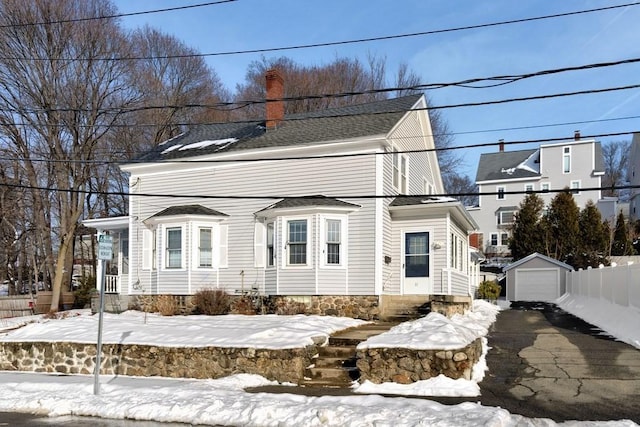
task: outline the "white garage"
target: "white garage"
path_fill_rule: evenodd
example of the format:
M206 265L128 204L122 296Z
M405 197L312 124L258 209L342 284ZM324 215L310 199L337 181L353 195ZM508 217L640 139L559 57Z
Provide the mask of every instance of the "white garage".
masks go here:
M541 254L535 253L526 257L511 264L503 269L506 274L506 299L512 301L544 301L548 302L553 301L564 294L566 287L565 276L567 271L571 271L574 269L569 265Z

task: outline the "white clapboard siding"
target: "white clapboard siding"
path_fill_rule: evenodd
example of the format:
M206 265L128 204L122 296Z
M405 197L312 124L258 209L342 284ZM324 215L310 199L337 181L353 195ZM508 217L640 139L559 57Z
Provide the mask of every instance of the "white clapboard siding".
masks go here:
M414 230L423 228L431 230L430 239L430 246L436 241L446 242L447 236L447 229L446 222L440 218L429 218L431 219L409 220L397 220L393 222L393 237L392 241L394 254L398 255L392 260L392 266L394 273L388 285L388 293L401 294L401 282L403 273L402 266L403 261L401 248L402 242L402 231L408 229ZM446 244L439 249L430 248L430 254L433 269L431 273L434 289L439 289L441 280L440 271L447 266L447 255Z
M131 202L131 213L134 218L132 233L143 226L141 222L169 206L199 204L219 211L229 216L220 223L228 226L228 264L209 276L191 274L190 279L185 272L158 270L158 292L191 292L208 282L225 289L236 290L242 286L264 288L265 277L276 276L269 273L265 276L263 267L256 267L254 234L256 218L254 214L279 200L275 198L255 199L207 199L194 197L198 195L211 196L286 196L322 194L328 196L373 195L375 190L375 159L371 156L348 158L312 159L285 162L237 163L230 165L202 164L192 170L167 174L139 175L139 191L144 193L173 194L193 194L194 198L142 197ZM374 199L341 198L364 207L349 215L349 289L361 294L372 294L374 290L373 262L374 254ZM316 287L316 275L300 269L283 276L282 270L278 278L278 293L308 293ZM142 239L134 239L130 246L131 259L141 265ZM138 275L142 290L152 287L150 270ZM191 246L188 226L185 230L185 262L189 262ZM158 235L157 254L162 260L163 236ZM357 265L357 269L352 273L351 268ZM309 236L315 239L315 231ZM312 251L312 263L315 255ZM267 291L273 291L272 285Z

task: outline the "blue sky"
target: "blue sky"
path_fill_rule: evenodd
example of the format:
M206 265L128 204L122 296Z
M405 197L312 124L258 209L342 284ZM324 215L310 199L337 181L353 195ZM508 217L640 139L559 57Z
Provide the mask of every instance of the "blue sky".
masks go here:
M210 53L280 47L357 39L420 32L532 17L630 3L624 0L525 0L521 1L503 0L482 1L390 0L239 0L235 2L179 11L121 18L122 26L132 29L147 24L172 35L202 53ZM364 43L266 53L266 57L288 56L300 64L324 64L338 57L356 57L364 61L370 53L387 59L390 86L399 63L405 62L425 83L452 82L469 78L528 73L542 70L629 59L640 58L640 5L594 13L500 26ZM610 120L640 115L640 88L615 92L485 106L454 108L442 110L451 130L456 133L455 142L460 146L506 140L528 140L566 137L570 139L578 128L585 135L640 130L640 119ZM535 78L495 88L445 88L427 92L432 105L448 105L640 84L640 63ZM230 90L243 81L249 62L260 59L261 53L206 57L207 62ZM206 0L115 0L120 12L125 13L202 3ZM480 153L496 151L498 147L464 150L465 166L459 172L474 178ZM518 130L505 129L604 119L608 121ZM630 135L599 140L631 140ZM506 148L512 150L532 147L525 144Z

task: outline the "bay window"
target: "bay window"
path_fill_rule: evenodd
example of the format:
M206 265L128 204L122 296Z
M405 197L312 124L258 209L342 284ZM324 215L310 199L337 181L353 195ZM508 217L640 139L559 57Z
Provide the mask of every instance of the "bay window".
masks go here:
M307 227L308 223L306 219L301 219L299 220L289 220L287 223L288 243L287 241L288 253L288 265L307 265L307 237L308 239Z
M170 269L173 268L182 268L182 227L172 227L166 229L166 268Z

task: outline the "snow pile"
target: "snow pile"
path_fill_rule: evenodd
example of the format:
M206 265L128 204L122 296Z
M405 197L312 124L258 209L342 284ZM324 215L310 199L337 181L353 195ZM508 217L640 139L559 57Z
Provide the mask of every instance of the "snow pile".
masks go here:
M638 320L640 317L640 309L632 307L623 306L615 304L603 299L589 298L584 296L569 294L567 293L555 301L557 305L567 312L572 314L599 328L623 342L640 349L640 328L638 328Z
M449 318L438 313L430 313L425 317L412 321L403 323L382 334L372 337L358 345L357 349L378 348L406 348L420 350L453 350L462 348L470 344L476 339L486 335L490 325L495 322L499 307L482 300L475 300L472 309L463 315L457 314Z
M500 408L483 406L475 403L464 403L456 405L445 405L428 400L404 398L386 398L378 395L362 396L334 396L312 397L290 394L247 393L241 390L245 387L271 384L262 377L244 374L217 380L186 380L159 378L104 377L100 396L92 395L92 376L61 376L26 373L1 373L0 380L3 384L3 397L0 401L0 411L40 413L55 416L75 415L120 419L149 420L211 425L258 426L425 426L429 425L465 427L482 425L495 426L555 426L554 421L547 419L528 419ZM632 422L618 421L616 426L635 426ZM608 424L589 422L591 426Z
M214 316L174 316L168 317L134 311L128 311L121 314L104 314L103 343L116 344L161 345L167 347L210 347L281 349L302 347L325 341L333 332L367 323L361 320L339 317L294 315L290 316L265 315L257 316L234 315ZM93 343L97 342L98 317L87 310L74 312L71 317L51 320L40 317L36 323L30 323L19 329L0 333L0 341L11 342L60 342Z

